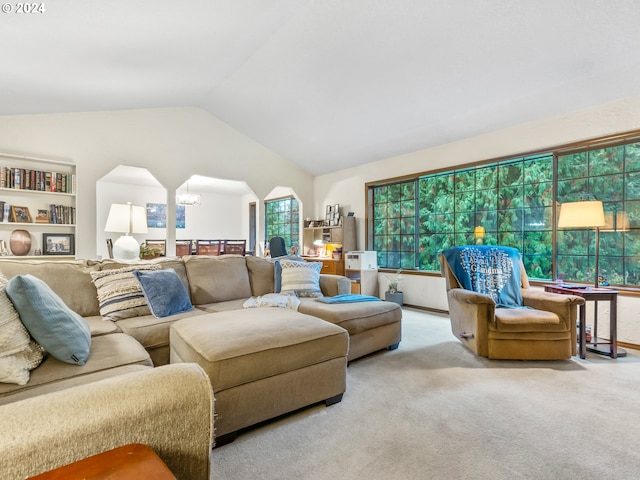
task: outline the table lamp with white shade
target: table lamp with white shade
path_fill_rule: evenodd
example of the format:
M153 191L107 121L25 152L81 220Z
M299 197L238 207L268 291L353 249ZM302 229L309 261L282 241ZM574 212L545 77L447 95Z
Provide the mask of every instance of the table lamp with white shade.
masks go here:
M112 204L109 213L105 228L105 232L109 232L124 233L113 243L113 255L116 260L130 261L139 260L140 248L138 241L130 234L147 233L147 224L146 211L145 207L132 205L130 202L126 204Z

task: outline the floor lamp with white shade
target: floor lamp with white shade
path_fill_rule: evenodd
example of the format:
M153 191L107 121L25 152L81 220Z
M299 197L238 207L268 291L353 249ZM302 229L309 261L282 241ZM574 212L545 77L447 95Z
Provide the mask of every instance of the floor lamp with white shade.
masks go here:
M603 204L600 200L583 200L585 201L567 202L560 205L560 213L558 221L558 228L571 229L575 229L594 228L596 234L595 257L595 276L594 283L596 288L599 287L599 240L600 228L606 226Z

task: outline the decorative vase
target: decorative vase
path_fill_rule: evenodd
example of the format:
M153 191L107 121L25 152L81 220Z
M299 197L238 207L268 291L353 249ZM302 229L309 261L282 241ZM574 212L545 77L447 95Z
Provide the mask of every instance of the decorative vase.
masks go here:
M12 254L18 256L24 256L28 254L31 248L31 237L30 233L26 230L22 229L18 229L11 232L9 242L9 246Z
M386 292L385 293L385 300L388 301L396 303L400 306L404 305L403 304L403 292L396 292L392 293L388 291Z

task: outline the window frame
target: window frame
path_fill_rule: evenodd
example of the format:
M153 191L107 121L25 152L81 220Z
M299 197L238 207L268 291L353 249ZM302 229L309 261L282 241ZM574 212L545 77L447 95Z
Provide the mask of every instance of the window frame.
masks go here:
M300 228L300 202L296 199L294 195L288 195L284 197L272 198L264 201L265 240L265 245L268 245L269 239L275 236L283 236L287 249L291 248L294 244L299 244ZM269 205L284 205L287 201L289 204L289 210L291 218L289 222L279 222L276 224L286 228L279 228L274 230L270 230L270 224L269 215L271 214Z
M558 253L558 231L557 226L558 206L558 158L578 152L588 152L606 148L631 145L640 142L640 130L634 131L567 144L552 148L536 150L525 153L478 161L427 171L365 183L365 195L367 210L365 225L365 234L367 249L376 250L376 230L376 207L374 201L377 188L415 181L417 192L419 192L419 179L436 176L481 169L493 165L505 165L511 162L526 161L537 158L551 158L551 191L546 194L545 200L551 208L544 213L549 217L550 225L546 230L551 238L550 250L546 253L551 264L550 278L540 278L540 283L546 283L557 277ZM439 267L429 270L420 269L421 264L419 259L422 236L420 232L419 194L416 193L415 228L416 236L413 254L415 258L413 269L403 265L401 267L405 273L432 276L439 275ZM397 262L391 266L378 258L381 271L398 269ZM640 284L616 284L616 288L640 290ZM532 262L526 261L528 252L522 248L524 262L531 266ZM640 235L640 225L635 225L636 232ZM534 275L532 283L537 284ZM500 230L497 226L496 231L500 235ZM477 207L474 212L477 217ZM600 248L602 257L602 242ZM622 185L627 183L625 178Z

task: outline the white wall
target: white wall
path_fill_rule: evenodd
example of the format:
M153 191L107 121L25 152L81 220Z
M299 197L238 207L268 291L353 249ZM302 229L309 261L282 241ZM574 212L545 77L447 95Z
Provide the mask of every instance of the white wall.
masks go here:
M640 129L640 96L618 101L563 116L518 126L455 142L386 159L359 167L316 177L314 181L314 205L317 213L323 211L324 205L338 203L357 215L358 248L365 249L365 224L366 206L365 183L385 179L467 163L523 153L601 136ZM437 277L406 275L403 282L405 303L444 310L448 309L446 301L444 279ZM636 321L640 310L640 299L624 297L619 301L618 322L618 340L640 345L640 322ZM608 309L604 304L601 317L607 329ZM387 282L381 274L380 278L381 292Z
M202 110L194 108L155 109L39 115L9 116L0 117L0 152L72 161L77 165L77 216L76 255L81 258L97 258L96 181L120 164L146 168L167 189L169 198L193 173L218 178L245 181L261 200L278 185L290 186L305 203L312 204L313 183L311 175ZM258 240L264 236L264 218L258 215Z

